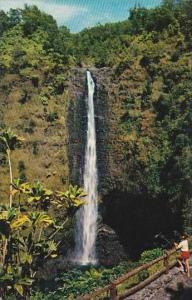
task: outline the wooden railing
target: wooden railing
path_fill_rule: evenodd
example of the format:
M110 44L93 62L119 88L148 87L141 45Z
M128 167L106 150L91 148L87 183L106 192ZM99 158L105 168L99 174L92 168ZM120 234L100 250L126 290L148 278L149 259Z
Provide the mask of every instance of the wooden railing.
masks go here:
M110 284L102 288L98 289L87 295L78 297L77 300L90 300L103 299L120 300L125 298L133 294L141 289L156 279L164 273L168 273L171 268L176 265L177 261L177 249L172 250L168 251L162 256L150 262L138 267L115 280ZM139 280L139 273L146 271L150 274L147 278L143 280ZM130 280L134 278L133 279L139 282L134 283ZM151 272L149 271L151 267Z

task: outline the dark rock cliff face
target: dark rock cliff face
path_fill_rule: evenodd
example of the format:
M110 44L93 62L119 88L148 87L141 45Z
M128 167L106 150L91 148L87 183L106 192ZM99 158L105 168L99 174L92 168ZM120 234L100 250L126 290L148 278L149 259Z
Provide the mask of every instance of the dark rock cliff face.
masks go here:
M86 69L76 69L72 71L69 81L69 88L70 98L68 106L68 114L67 121L69 145L68 150L70 181L82 185L83 181L83 173L85 150L87 126L87 94L88 96L86 73ZM104 69L103 72L96 69L90 70L96 86L95 89L94 99L95 113L97 148L97 162L99 177L99 191L101 194L106 187L106 178L108 178L108 167L107 158L108 154L107 143L109 127L108 124L108 91L107 80L103 79L108 77L106 73L111 71Z
M70 183L82 185L83 181L83 176L84 156L86 139L87 115L86 99L87 95L86 76L84 69L74 69L71 73L69 80L69 96L67 112L67 116L66 123L68 131L68 154L69 176Z
M116 167L114 171L113 170L115 160L120 170L121 166L113 146L115 136L119 132L115 130L118 118L111 118L112 112L112 106L113 102L110 96L110 89L111 85L110 81L112 76L112 70L107 68L102 69L90 69L95 85L94 103L96 131L97 155L98 179L99 177L98 188L100 198L103 198L103 195L108 194L110 189L112 189L112 184L110 184L116 180L116 173L119 171ZM86 69L74 69L69 79L69 100L67 112L68 143L69 172L70 182L83 186L83 181L84 161L86 141L87 123L87 97L88 93L87 86ZM113 265L117 264L122 260L128 258L124 250L115 231L110 227L102 224L98 233L97 242L97 252L100 263L107 265ZM115 152L116 157L113 156Z
M121 150L122 143L118 140L119 134L118 122L119 118L118 115L120 111L119 106L120 105L116 100L115 83L112 82L113 71L109 68L98 69L94 68L90 70L95 83L94 106L95 110L95 114L97 146L97 162L99 178L99 194L102 196L118 185L119 181L123 184L124 177L123 170L121 163L123 157L122 148ZM80 68L82 69L75 69L71 72L71 76L69 80L69 92L70 98L68 108L68 112L67 123L69 139L68 151L69 163L70 180L75 183L82 184L83 180L83 170L85 150L87 123L87 90L86 69Z

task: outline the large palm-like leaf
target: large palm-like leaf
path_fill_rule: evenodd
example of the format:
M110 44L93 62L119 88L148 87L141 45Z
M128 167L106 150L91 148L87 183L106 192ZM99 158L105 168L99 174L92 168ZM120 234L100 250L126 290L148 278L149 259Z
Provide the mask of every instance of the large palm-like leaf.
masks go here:
M40 207L44 209L49 206L51 200L53 195L53 192L50 190L43 187L39 181L32 186L31 191L27 194L29 195L28 199L28 203L31 204L40 204Z
M38 217L35 222L35 226L38 227L44 227L44 228L54 224L54 220L48 215L44 213L40 213L38 216Z
M24 293L25 288L31 286L34 280L28 277L23 277L22 272L22 268L16 268L11 265L8 265L6 274L2 272L0 275L0 286L7 285L8 285L10 290L11 288L14 295L16 290L22 297Z
M20 178L16 179L14 179L12 185L13 189L12 190L12 195L14 196L18 195L19 205L21 209L22 207L22 211L28 211L28 204L27 206L28 199L28 195L31 195L32 191L32 189L29 183L28 182L24 183L23 184Z
M26 224L26 223L31 224L31 220L29 218L26 214L20 214L15 220L14 218L10 224L12 230L18 230Z
M65 192L58 192L57 195L58 197L56 201L53 202L57 205L57 208L63 208L67 210L70 214L74 214L78 208L82 206L85 202L84 198L86 195L86 194L83 189L75 185L75 186L70 185L68 190Z
M11 232L10 222L9 221L9 211L5 209L4 209L0 211L0 235L1 239L8 238Z
M23 138L17 135L9 128L9 129L1 133L0 134L0 140L4 143L5 149L5 150L9 149L10 150L14 150L17 145L21 144L24 140Z
M13 192L15 193L19 192L23 194L27 194L27 195L31 193L32 193L32 189L29 183L28 182L24 183L23 184L20 178L16 178L18 179L14 179L12 184L13 188Z
M0 209L0 220L8 220L6 221L10 222L19 214L19 210L16 208L7 208L6 206L2 206Z
M50 216L43 212L32 212L31 214L30 212L30 217L34 228L39 228L43 227L45 228L49 226L54 224L54 221Z

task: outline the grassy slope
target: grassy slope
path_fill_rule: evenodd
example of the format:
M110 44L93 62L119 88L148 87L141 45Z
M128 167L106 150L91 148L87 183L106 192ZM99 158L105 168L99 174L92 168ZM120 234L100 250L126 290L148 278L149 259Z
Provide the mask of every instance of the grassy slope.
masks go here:
M67 91L57 92L58 80L65 82L67 76L64 68L56 74L54 69L56 65L52 57L46 54L42 47L42 42L44 38L44 34L38 34L30 38L23 37L19 25L5 34L0 43L1 52L0 59L7 67L6 75L2 78L0 85L0 105L3 112L3 120L1 120L1 126L9 127L25 138L24 146L12 153L14 178L19 175L18 166L18 161L23 161L26 169L20 172L24 173L29 181L38 180L42 181L51 188L61 187L67 180L68 169L66 148L67 138L67 134L65 124L65 115ZM8 171L6 163L1 169L1 193L1 197L6 190L8 185ZM53 113L57 114L57 118L51 122L49 117ZM33 82L34 78L38 80L38 87L34 86Z

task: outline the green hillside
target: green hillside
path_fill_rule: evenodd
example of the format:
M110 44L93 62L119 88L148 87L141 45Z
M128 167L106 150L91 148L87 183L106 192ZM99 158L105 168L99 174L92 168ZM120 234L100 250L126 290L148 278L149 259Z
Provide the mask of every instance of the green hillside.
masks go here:
M128 19L122 22L97 26L72 35L66 27L58 27L55 20L34 6L27 6L22 10L11 10L7 13L0 11L0 133L9 128L25 139L24 144L12 153L14 178L19 177L22 182L31 182L39 180L52 190L59 190L69 185L71 174L69 157L74 155L70 151L70 142L75 135L74 144L80 143L75 129L80 127L76 110L78 103L74 90L78 95L77 89L81 90L80 97L86 93L82 75L88 67L94 73L97 87L102 82L106 89L102 96L102 101L106 100L107 113L104 121L108 130L106 134L106 146L108 153L106 164L107 172L103 174L102 192L100 196L103 201L100 206L104 221L116 230L129 253L134 257L144 249L154 245L154 236L160 232L172 238L174 230L192 232L192 89L192 0L167 0L159 7L152 9L137 7L131 10ZM0 199L5 204L9 183L9 174L7 161L0 144ZM81 78L82 82L75 79Z

